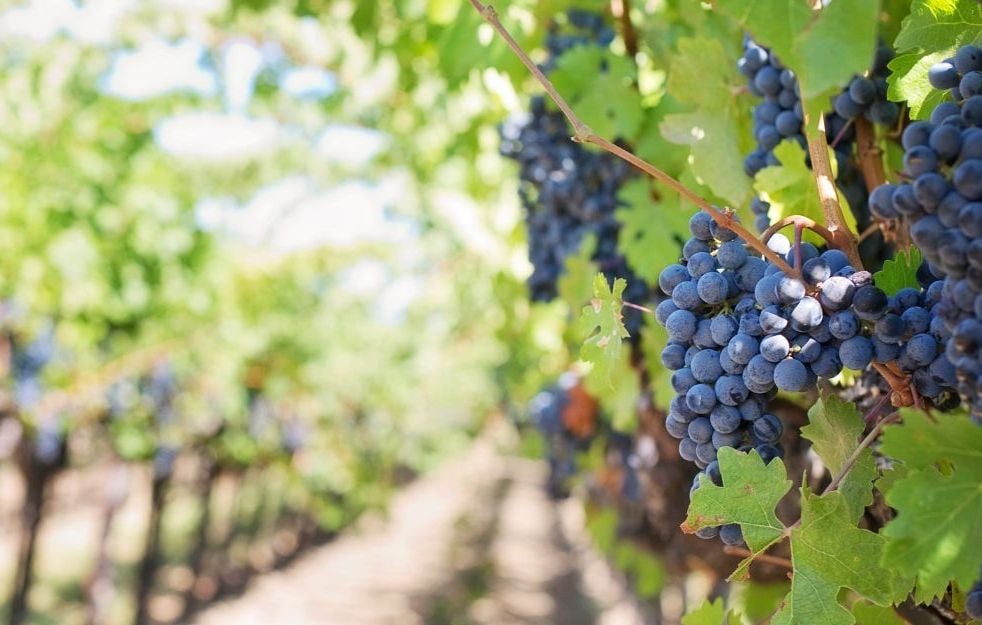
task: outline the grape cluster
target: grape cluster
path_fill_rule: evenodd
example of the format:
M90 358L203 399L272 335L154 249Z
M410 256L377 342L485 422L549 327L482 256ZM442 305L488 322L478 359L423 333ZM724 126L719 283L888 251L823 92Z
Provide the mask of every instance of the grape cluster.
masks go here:
M915 121L904 130L902 140L905 151L902 183L881 185L870 196L870 209L881 219L906 219L910 224L910 237L929 263L931 274L944 280L936 287L937 301L933 309L944 329L945 352L957 371L958 389L972 407L973 417L982 418L981 380L982 318L982 82L982 50L974 46L964 46L955 56L932 67L929 74L932 86L949 90L958 100L944 102L935 108L929 121Z
M871 222L867 204L867 192L864 180L851 155L855 134L851 121L862 116L877 124L892 126L897 123L900 112L898 105L886 99L886 84L887 64L894 54L888 46L880 45L877 49L869 76L855 76L832 104L833 111L825 114L826 130L829 143L833 146L838 167L837 184L856 217L858 229L864 230ZM803 112L798 92L798 81L792 69L784 67L772 53L749 38L744 39L744 55L738 61L738 68L748 79L748 89L762 99L753 111L753 130L757 147L744 161L744 172L752 178L762 168L780 164L772 151L783 139L791 139L807 149L807 143L802 131ZM770 223L768 202L756 197L750 207L755 216L754 227L763 232ZM869 237L860 245L863 256L877 264L881 260L883 244L881 237Z
M893 57L893 51L887 46L881 44L877 48L872 66L868 76L854 76L846 87L833 101L833 109L842 119L853 120L861 116L876 124L886 126L893 126L899 121L900 109L897 103L887 100L887 76L889 72L887 65Z
M532 301L550 301L558 295L557 281L564 268L566 258L576 253L587 236L592 235L597 239L593 258L608 279L625 278L628 285L624 298L633 302L646 301L650 289L631 270L618 250L619 223L614 214L620 203L617 196L622 186L634 173L626 163L610 154L591 151L569 140L570 132L562 113L548 110L544 97L532 98L529 115L509 120L501 127L501 154L518 162L520 169L520 198L525 208L530 260L534 268L528 282ZM608 45L612 36L600 16L572 10L568 15L570 24L580 30L578 35L562 35L555 29L546 37L550 58L542 67L545 72L552 68L558 55L578 45ZM638 335L642 321L642 313L632 310L625 313L625 323L633 337Z
M820 251L807 242L794 249L787 238L777 233L766 244L801 273L802 279L784 273L777 266L750 252L744 241L704 213L696 213L689 222L691 237L684 246L682 260L662 270L658 285L669 298L657 306L655 319L667 329L668 342L661 355L662 363L672 372L673 397L666 420L666 430L679 441L679 455L697 464L713 482L721 483L716 456L720 448L755 449L766 462L784 454L780 442L784 427L778 417L768 411L769 400L779 391L800 392L815 388L818 379L834 378L844 367L862 371L875 362L897 362L912 377L919 393L941 405L948 401L955 373L943 349L940 324L932 322L931 310L940 298L940 283L922 293L919 289L905 289L890 297L872 283L872 274L854 269L841 250ZM718 532L729 545L739 542L738 528L704 529L700 535L710 538Z
M580 442L568 432L564 425L562 414L569 402L569 390L573 381L567 376L561 378L557 383L539 392L530 402L528 408L531 421L542 434L546 442L546 453L549 470L547 489L552 497L561 498L568 495L567 481L576 474L576 453Z

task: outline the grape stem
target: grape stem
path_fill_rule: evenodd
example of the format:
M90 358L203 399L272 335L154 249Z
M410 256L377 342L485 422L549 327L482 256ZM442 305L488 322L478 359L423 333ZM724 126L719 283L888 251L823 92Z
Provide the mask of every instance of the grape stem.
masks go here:
M798 215L792 215L783 218L773 224L766 230L762 233L761 238L766 244L775 233L791 224L795 225L796 230L800 227L811 230L820 236L830 244L834 246L835 238L832 232L820 224L809 218Z
M806 138L814 176L827 227L832 236L831 244L846 253L852 266L858 270L864 269L859 255L855 237L850 234L838 198L829 158L829 148L826 137L824 116L818 115L816 126L812 126L811 113L805 108L805 120L807 125ZM805 106L804 98L801 105Z
M640 305L625 301L622 301L622 306L638 310L650 314L654 314L654 311L650 308Z
M728 545L723 548L724 553L745 558L753 556L755 561L763 562L783 567L793 571L793 564L791 560L786 558L765 554L756 554L745 548L737 546L730 546Z
M838 475L834 477L828 486L824 489L823 494L834 491L839 487L846 476L856 463L864 450L868 448L879 436L884 426L895 421L899 418L899 414L894 412L879 420L850 456L845 461ZM884 395L868 412L864 417L864 422L873 419L887 404L891 395Z
M470 0L471 4L502 38L543 88L564 115L574 131L573 142L590 143L620 158L651 177L668 186L712 217L720 226L732 231L763 256L787 275L800 276L800 272L794 270L777 254L770 249L741 224L737 221L731 209L721 210L713 206L704 198L658 168L608 140L595 134L591 128L582 122L544 74L529 57L501 23L493 6L484 4L478 0Z

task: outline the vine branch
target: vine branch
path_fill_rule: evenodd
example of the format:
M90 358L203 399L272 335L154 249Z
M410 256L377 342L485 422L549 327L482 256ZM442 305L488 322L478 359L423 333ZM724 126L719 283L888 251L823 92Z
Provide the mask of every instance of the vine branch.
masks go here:
M789 225L795 225L797 230L799 227L811 230L823 238L831 245L835 243L835 235L822 225L809 218L798 215L792 215L783 218L773 224L762 233L761 238L765 243L776 233Z
M471 5L477 10L485 21L503 38L510 49L517 55L524 66L528 69L561 111L574 130L573 141L581 143L591 143L621 159L671 188L715 219L719 225L732 231L740 237L751 247L788 275L800 276L800 272L794 270L777 254L770 249L741 224L737 220L731 210L721 210L711 204L705 199L660 169L608 140L595 134L589 126L582 122L544 74L529 57L500 21L493 6L484 4L478 0L470 0Z
M810 111L805 107L806 137L814 177L828 230L832 233L834 246L846 253L853 267L859 270L863 269L855 238L849 232L838 198L829 158L829 148L826 136L824 116L818 116L816 125L812 127ZM804 98L801 105L805 106Z
M793 571L793 562L789 559L763 553L756 554L745 548L736 546L724 546L723 550L725 554L743 557L754 557L754 561L763 562L783 567Z
M898 417L897 413L891 413L878 421L876 424L853 452L846 460L838 475L834 477L828 486L824 489L823 494L836 490L849 472L855 465L863 451L869 447L878 437L884 426L896 420ZM874 417L886 404L890 397L889 395L884 395L864 417L864 422Z
M630 14L631 7L630 0L612 0L611 4L612 12L619 21L621 28L621 34L624 40L625 48L629 56L633 58L638 54L638 38L636 29L634 27Z

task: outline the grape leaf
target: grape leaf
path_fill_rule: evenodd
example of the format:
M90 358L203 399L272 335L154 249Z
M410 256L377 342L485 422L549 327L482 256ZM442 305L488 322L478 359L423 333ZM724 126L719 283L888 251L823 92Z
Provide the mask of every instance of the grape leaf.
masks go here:
M808 412L809 424L801 428L801 435L812 442L813 449L821 458L833 476L837 476L841 471L847 459L857 447L864 429L862 416L853 404L830 395L817 402ZM866 506L872 503L872 485L877 473L872 453L869 449L865 449L837 489L842 493L850 513L850 518L855 524L860 519Z
M907 621L901 618L892 607L879 606L869 602L860 600L856 602L852 607L852 612L856 622L865 625L908 625Z
M927 72L933 64L954 54L956 49L966 44L982 41L982 7L977 0L914 0L909 15L904 19L900 32L893 43L899 55L888 64L890 69L888 97L892 100L907 102L912 117L916 119L926 119L937 104L944 100L945 94L932 88L927 80Z
M791 547L794 566L791 588L779 613L771 622L792 625L851 625L855 622L851 613L838 603L837 597L841 588L849 588L875 603L888 606L896 595L896 576L877 564L883 552L885 539L877 534L857 527L850 517L849 508L842 493L835 491L818 497L803 486L801 525L791 531Z
M681 102L696 106L693 112L667 114L660 126L661 134L672 143L690 146L692 170L698 178L712 189L713 193L736 206L745 203L750 193L750 184L743 172L742 164L745 153L752 149L750 142L748 101L739 98L744 80L736 70L732 58L737 54L736 50L725 51L720 41L706 38L683 38L678 41L677 52L671 57L668 90Z
M622 340L630 335L623 324L622 311L622 294L626 286L626 280L617 278L611 289L603 273L598 273L594 280L593 297L590 304L583 307L578 325L585 338L580 354L582 359L593 364L596 375L610 386L612 369L619 363L623 346Z
M597 264L592 259L596 246L596 235L592 233L582 239L580 246L576 254L568 256L565 261L565 269L558 279L557 286L560 298L569 305L571 310L576 310L592 298L594 277L597 272Z
M982 560L982 553L977 548L978 537L982 535L982 430L967 417L946 416L935 423L919 411L906 410L902 424L884 428L881 450L893 459L904 463L910 472L895 481L886 496L888 502L899 513L881 532L888 540L883 559L885 565L917 579L917 599L924 601L944 594L950 580L954 580L962 587L969 587L977 576ZM935 464L944 464L947 475L935 468Z
M690 533L702 528L732 523L740 523L745 541L753 552L760 551L782 536L786 528L775 514L775 507L792 486L782 461L773 461L766 465L755 450L748 453L740 452L732 448L721 448L718 456L724 487L716 486L706 476L702 476L699 488L693 493L683 530Z
M957 469L967 472L982 482L982 430L966 416L947 415L935 422L922 412L915 410L902 410L903 422L885 427L881 440L881 451L888 456L905 464L908 468L917 469L929 467L940 462L949 462Z
M767 583L753 581L736 586L737 605L751 623L758 623L765 622L770 615L774 614L778 607L780 602L788 592L790 588L790 584L786 582Z
M824 214L811 170L806 166L804 150L795 141L785 140L774 149L774 154L782 165L766 167L757 174L753 185L758 194L771 204L770 215L772 222L791 215L800 215L811 219L823 225L825 221ZM856 222L852 211L845 207L846 201L840 192L839 198L844 207L843 212L850 232L856 232ZM818 235L806 230L803 239L820 245L825 243Z
M893 295L905 287L921 288L917 279L917 271L922 262L922 255L916 247L912 247L897 252L894 259L885 261L882 269L874 274L874 284L881 289L888 295Z
M811 11L806 2L788 2L784 0L719 0L715 5L723 12L731 16L751 32L756 41L772 49L786 66L793 68L798 75L802 97L809 100L833 94L854 75L868 69L875 50L879 2L830 3L819 11ZM835 48L835 63L829 63L827 52Z
M707 600L700 606L693 611L681 618L682 625L726 625L733 614L727 611L722 598L718 598L711 602Z
M934 597L943 596L951 579L963 587L969 587L977 577L982 561L982 553L978 548L979 538L982 534L982 483L965 471L955 470L951 475L944 475L934 468L914 470L903 479L896 482L887 495L887 503L899 513L881 532L889 539L882 561L887 567L916 576L917 587L915 594L919 601L929 601Z
M558 58L556 68L549 76L554 85L568 101L582 121L599 135L610 138L635 138L645 118L641 102L641 95L633 85L636 79L636 67L631 60L596 46L577 46L567 51Z
M657 200L652 197L652 184L647 178L636 178L622 187L617 197L626 205L617 210L615 215L622 225L618 238L618 246L635 273L649 284L656 284L662 268L678 259L681 254L681 246L689 236L688 223L691 213L681 208L677 194L667 189L658 187L661 199Z

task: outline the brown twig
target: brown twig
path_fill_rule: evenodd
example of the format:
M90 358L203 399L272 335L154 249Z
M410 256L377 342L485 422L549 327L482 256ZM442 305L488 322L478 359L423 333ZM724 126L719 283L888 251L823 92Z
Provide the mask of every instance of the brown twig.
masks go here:
M800 272L795 271L779 256L758 239L735 218L732 211L719 209L678 181L658 168L617 145L595 134L590 127L580 120L569 105L539 68L534 63L501 23L493 6L484 4L478 0L470 0L471 4L502 38L539 83L561 111L574 130L573 141L581 143L591 143L621 159L666 185L707 213L722 227L732 231L754 249L788 275L800 276Z
M824 489L823 494L833 491L838 488L842 481L858 460L863 450L867 449L877 438L885 425L892 422L898 418L897 413L892 413L877 422L866 437L862 440L852 454L845 461L838 475L834 477L827 487ZM889 399L889 394L874 405L864 418L864 421L868 418L875 416L886 404Z
M835 242L835 237L828 229L807 217L796 215L792 215L783 218L770 226L762 233L761 238L765 243L776 233L789 225L799 226L811 230L827 241L830 245L834 246Z
M755 561L763 562L783 567L793 571L793 564L791 560L786 558L765 554L755 554L746 548L735 546L724 546L723 550L725 554L741 557L749 557L753 556Z
M858 117L856 121L857 157L868 193L886 182L886 178L882 158L882 152L876 144L875 134L872 123L863 117Z
M621 35L624 41L626 51L632 59L638 54L638 38L637 33L630 16L630 0L611 0L611 8L613 15L619 20L621 31Z
M813 127L810 113L806 108L805 112L806 134L809 154L811 158L812 172L815 179L827 227L832 235L835 246L847 254L851 265L858 270L863 269L855 239L848 231L836 189L832 172L825 129L824 117L820 115Z

